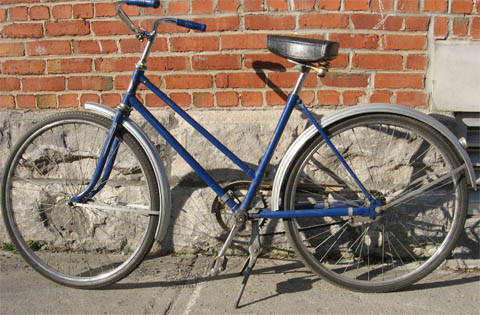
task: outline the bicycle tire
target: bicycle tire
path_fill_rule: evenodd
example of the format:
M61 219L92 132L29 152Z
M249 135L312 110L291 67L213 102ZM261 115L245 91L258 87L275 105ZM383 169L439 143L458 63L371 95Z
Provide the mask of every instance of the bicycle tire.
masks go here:
M283 220L290 243L304 263L320 276L332 283L351 290L365 292L388 292L403 288L421 279L437 268L452 251L463 229L468 201L465 173L458 170L461 164L451 145L437 132L426 124L403 116L391 114L371 114L346 119L330 127L326 131L330 139L373 197L392 203L396 199L400 202L389 208L376 220L363 217L345 217L301 218ZM284 208L302 207L302 203L315 204L325 201L345 206L363 204L368 204L351 178L321 136L317 134L297 155L295 162L288 173L284 193Z
M137 267L152 247L159 218L158 215L132 213L140 208L131 204L141 203L144 208L160 213L158 186L151 163L137 140L121 127L117 135L120 142L112 172L106 184L93 198L92 203L114 208L115 210L72 206L68 204L69 199L83 190L90 181L111 123L111 119L89 112L77 111L57 114L38 123L14 147L5 165L1 196L2 213L6 228L16 249L33 268L46 277L58 283L72 287L87 289L97 288L109 285L125 277Z

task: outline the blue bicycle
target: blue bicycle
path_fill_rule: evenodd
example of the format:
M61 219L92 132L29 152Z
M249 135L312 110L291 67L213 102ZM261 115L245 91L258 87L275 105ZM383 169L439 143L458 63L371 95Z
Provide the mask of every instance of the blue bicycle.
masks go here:
M273 136L257 169L251 169L145 77L147 59L161 23L168 23L205 32L205 25L190 21L171 18L158 18L150 32L137 28L122 10L123 4L158 8L159 0L129 0L118 2L116 6L119 17L139 39L147 41L145 49L133 73L129 88L116 110L94 103L84 104L87 110L55 114L33 127L14 147L6 163L1 190L1 208L6 227L17 250L33 268L51 280L76 288L96 288L112 284L126 276L136 268L150 250L155 239L162 240L167 230L170 216L170 192L166 174L157 150L139 126L128 117L135 109L178 153L215 192L219 201L231 209L235 219L228 236L212 265L211 274L215 275L225 269L227 252L237 234L250 222L249 257L243 269L244 278L235 306L239 301L251 271L261 251L259 221L265 219L282 219L291 245L302 262L323 278L345 288L366 292L382 292L400 289L428 275L451 253L463 228L466 215L468 185L475 185L473 168L468 156L453 134L431 117L408 108L386 104L357 105L317 121L298 96L310 71L324 77L340 46L336 42L284 36L268 36L268 50L295 63L300 75L289 96ZM149 89L239 167L251 180L242 198L218 184L135 96L140 84ZM271 189L272 208L252 206L267 167L288 120L294 108L299 108L312 124L291 146L280 164Z

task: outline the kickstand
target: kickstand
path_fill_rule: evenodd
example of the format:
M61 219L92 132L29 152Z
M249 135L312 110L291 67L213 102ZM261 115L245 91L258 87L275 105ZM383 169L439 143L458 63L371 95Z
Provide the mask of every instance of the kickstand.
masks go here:
M258 257L261 251L261 246L259 238L259 224L257 220L252 220L252 232L249 244L249 250L250 256L246 261L244 265L240 274L244 276L242 282L240 290L234 305L235 308L238 308L239 304L247 283L250 275L254 267Z

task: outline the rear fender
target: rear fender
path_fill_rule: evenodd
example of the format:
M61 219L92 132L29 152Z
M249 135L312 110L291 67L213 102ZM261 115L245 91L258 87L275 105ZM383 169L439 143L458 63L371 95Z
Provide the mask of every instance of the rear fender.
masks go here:
M453 133L437 120L430 116L418 111L404 106L388 104L367 104L365 105L358 105L338 111L331 115L321 118L321 124L322 128L327 128L342 120L363 115L383 113L393 114L403 116L414 119L429 125L437 131L444 137L445 141L449 142L453 147L460 160L464 161L467 171L467 181L476 191L475 174L472 163L467 153L461 145ZM288 172L297 155L302 149L317 132L316 128L312 125L303 132L292 144L283 158L277 170L273 185L272 198L272 210L278 210L280 206L282 189L287 179Z

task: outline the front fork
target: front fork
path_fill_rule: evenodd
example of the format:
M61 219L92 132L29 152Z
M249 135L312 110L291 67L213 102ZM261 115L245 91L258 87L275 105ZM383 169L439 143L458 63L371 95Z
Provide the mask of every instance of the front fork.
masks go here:
M124 118L128 116L129 111L119 107L112 122L95 170L92 178L87 188L79 194L70 199L70 203L81 203L94 197L105 185L112 171L118 150L119 144L120 144L117 135L118 130L122 123Z

